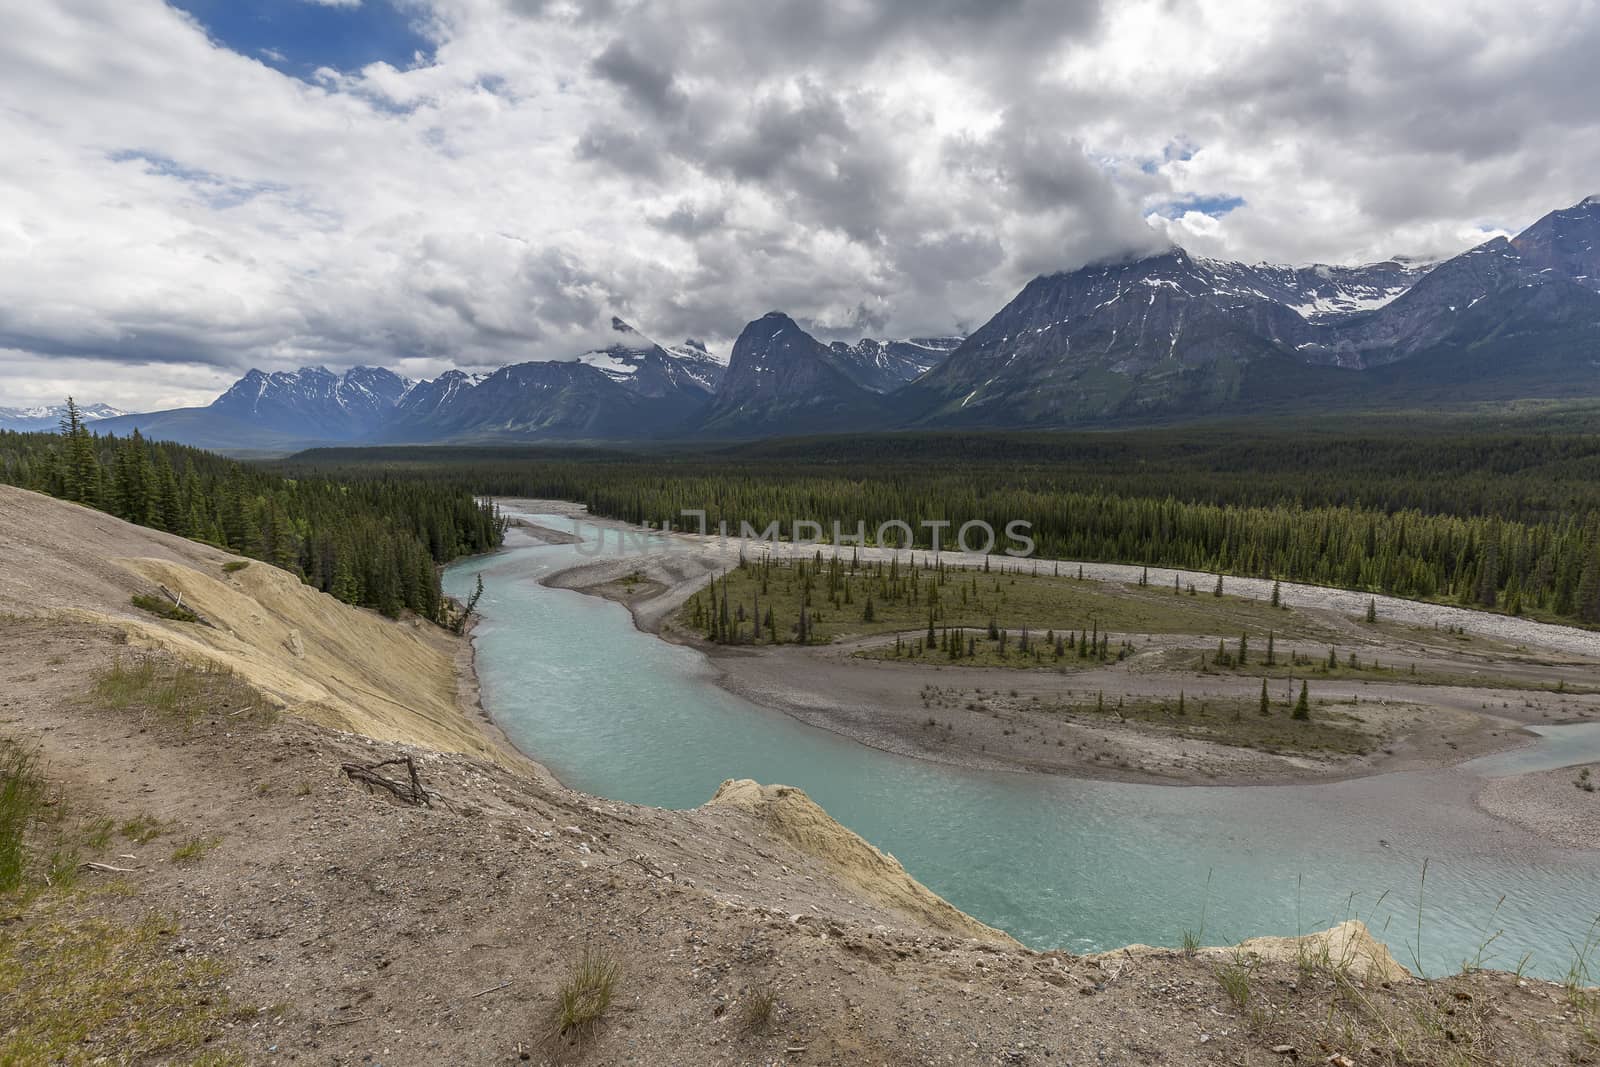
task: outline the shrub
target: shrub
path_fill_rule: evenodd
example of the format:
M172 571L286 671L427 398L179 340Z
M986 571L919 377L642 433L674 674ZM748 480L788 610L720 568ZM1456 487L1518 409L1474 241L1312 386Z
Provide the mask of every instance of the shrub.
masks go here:
M198 616L188 609L158 596L146 594L134 594L131 598L131 603L140 609L170 621L185 622L198 622Z

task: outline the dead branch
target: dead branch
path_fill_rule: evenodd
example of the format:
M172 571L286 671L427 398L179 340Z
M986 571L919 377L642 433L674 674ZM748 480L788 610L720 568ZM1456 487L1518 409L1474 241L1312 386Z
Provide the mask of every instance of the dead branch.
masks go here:
M491 993L507 988L513 983L510 979L499 984L479 991L470 995L467 999L476 999Z
M414 760L409 755L366 765L350 763L342 764L341 771L350 779L366 785L370 792L373 787L383 788L403 802L415 806L433 807L427 790L423 786ZM406 768L407 776L405 780L394 780L377 772L382 768L402 765Z

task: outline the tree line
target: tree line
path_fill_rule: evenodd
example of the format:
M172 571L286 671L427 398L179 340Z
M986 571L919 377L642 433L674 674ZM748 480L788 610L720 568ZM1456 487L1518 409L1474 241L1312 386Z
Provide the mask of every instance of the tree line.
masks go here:
M1494 432L1414 431L1410 423L1366 421L1354 432L1195 427L1092 434L895 434L864 438L821 438L642 454L619 450L492 447L323 450L296 456L289 469L348 475L363 472L467 486L478 493L556 498L582 502L596 515L636 522L685 524L681 511L704 508L711 525L803 520L873 528L889 519L987 522L998 529L1012 519L1030 520L1039 556L1154 565L1313 583L1600 625L1600 436L1583 432L1537 434L1519 426Z
M286 477L273 471L186 446L147 441L136 431L129 437L91 434L71 403L60 434L0 432L0 481L93 507L130 522L200 541L279 566L346 603L372 608L392 617L407 609L436 622L444 617L439 565L463 555L486 551L501 543L504 525L491 503L481 503L465 488L441 482L378 477Z

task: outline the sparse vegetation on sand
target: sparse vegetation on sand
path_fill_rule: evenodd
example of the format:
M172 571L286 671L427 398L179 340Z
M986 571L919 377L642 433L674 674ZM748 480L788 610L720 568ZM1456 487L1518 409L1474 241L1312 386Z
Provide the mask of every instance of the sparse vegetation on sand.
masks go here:
M1130 698L1101 695L1088 699L1052 701L1035 698L1022 706L1034 712L1064 716L1091 723L1119 722L1199 741L1208 741L1269 752L1348 756L1369 753L1384 740L1364 727L1359 719L1345 712L1318 706L1313 710L1308 696L1307 718L1296 718L1297 701L1285 703L1268 698L1266 715L1261 713L1257 700L1241 698ZM971 710L983 711L987 704L982 699L970 702Z
M10 740L0 740L0 991L0 1064L130 1062L179 1059L218 1065L244 1062L217 1042L234 1012L222 983L223 967L205 958L173 951L179 935L175 925L153 912L131 921L109 914L102 905L120 883L88 884L79 875L89 865L114 874L119 868L86 858L109 848L118 827L113 819L80 812L49 783L37 752ZM141 844L155 832L153 820L140 818L122 824L122 837Z
M95 704L113 710L139 709L189 725L205 715L223 715L237 721L269 722L277 713L271 704L252 686L227 669L191 665L162 655L138 654L117 658L112 665L98 676L93 692Z
M128 923L93 913L93 902L79 892L38 901L0 931L0 986L9 991L0 1001L0 1062L11 1064L53 1063L78 1064L182 1061L218 1065L246 1062L215 1044L237 1012L222 984L223 968L208 959L173 952L180 935L175 925L156 915Z

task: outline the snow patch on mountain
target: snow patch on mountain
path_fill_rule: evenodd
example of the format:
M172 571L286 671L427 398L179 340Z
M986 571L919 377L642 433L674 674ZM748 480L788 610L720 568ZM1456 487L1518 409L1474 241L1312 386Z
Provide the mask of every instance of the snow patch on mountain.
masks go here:
M27 432L52 431L58 428L60 420L66 415L66 404L53 405L33 405L22 407L0 407L0 429ZM80 405L78 411L83 422L92 423L129 414L125 411L103 403Z

